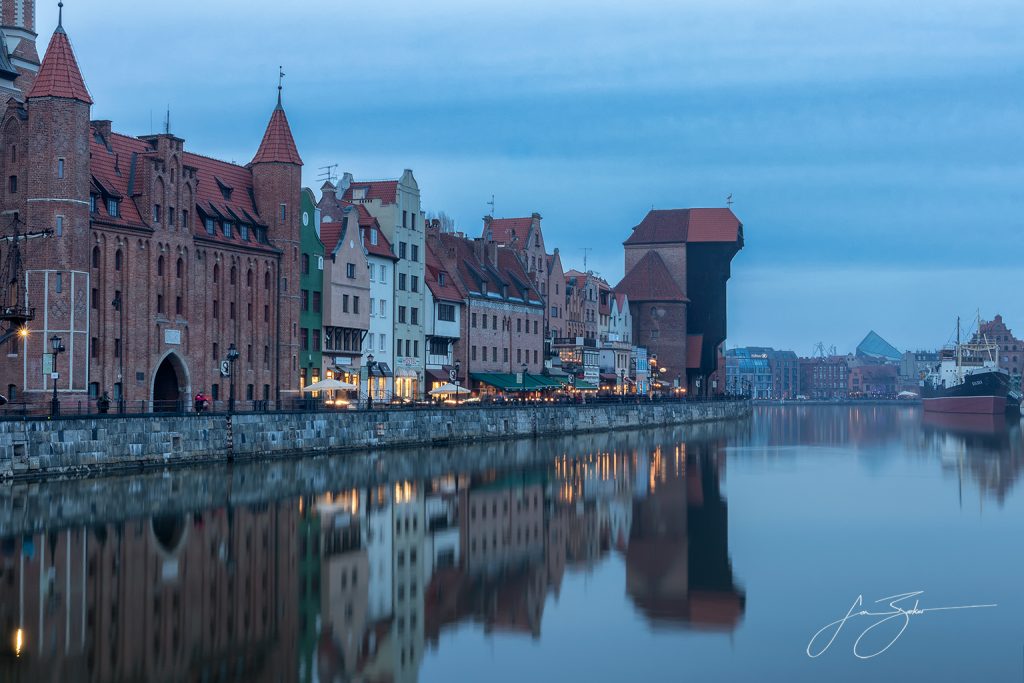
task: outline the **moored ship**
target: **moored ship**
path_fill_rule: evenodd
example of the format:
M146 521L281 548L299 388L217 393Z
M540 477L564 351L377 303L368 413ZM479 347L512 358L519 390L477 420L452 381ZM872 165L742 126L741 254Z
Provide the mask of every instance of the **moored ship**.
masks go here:
M998 346L987 339L984 334L976 335L972 342L960 343L960 324L958 319L956 344L951 348L944 348L940 353L940 364L922 380L922 402L925 411L932 412L986 414L1004 414L1007 409L1007 399L1010 389L1010 379L1007 371L998 367Z

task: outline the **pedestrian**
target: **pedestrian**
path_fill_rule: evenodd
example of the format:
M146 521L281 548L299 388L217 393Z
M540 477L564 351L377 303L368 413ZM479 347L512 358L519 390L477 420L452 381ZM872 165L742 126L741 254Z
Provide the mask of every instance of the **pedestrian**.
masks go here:
M99 413L104 414L108 413L111 401L108 394L105 390L97 402L97 408Z
M206 409L208 401L204 395L200 390L195 397L195 410L197 413L202 412Z

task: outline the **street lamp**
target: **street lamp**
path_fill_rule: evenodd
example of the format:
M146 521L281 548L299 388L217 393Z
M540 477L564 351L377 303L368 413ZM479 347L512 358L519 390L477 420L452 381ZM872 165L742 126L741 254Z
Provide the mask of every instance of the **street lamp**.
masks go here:
M367 393L368 391L367 406L368 410L372 410L373 405L372 390L373 383L372 374L377 365L377 364L372 353L367 355Z
M526 402L525 390L525 386L526 376L528 370L528 366L525 362L521 366L522 373L521 394L521 398L522 402Z
M624 396L626 392L625 383L625 368L620 368L620 374L619 372L620 379L619 383L620 387L620 395Z
M51 378L53 382L53 395L51 405L51 415L55 417L60 414L60 406L57 391L57 355L65 351L62 337L55 335L50 338L53 359L51 371Z
M458 404L460 397L460 383L461 361L456 359L454 363L455 380L456 392L456 401Z
M232 342L229 347L226 360L227 359L230 365L229 403L229 412L234 412L235 408L235 380L234 365L240 354L239 353L234 342Z

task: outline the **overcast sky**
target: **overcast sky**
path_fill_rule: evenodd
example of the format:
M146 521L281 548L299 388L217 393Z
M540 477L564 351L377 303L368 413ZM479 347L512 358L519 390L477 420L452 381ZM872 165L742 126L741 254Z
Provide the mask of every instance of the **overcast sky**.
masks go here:
M746 248L735 258L729 287L730 345L770 345L808 354L819 340L849 351L872 328L901 349L938 346L947 340L957 317L1000 313L1024 337L1024 40L1024 4L1018 0L905 2L865 0L650 2L563 1L465 2L178 0L172 4L106 0L100 4L66 0L65 23L94 101L93 118L111 118L117 131L140 135L158 129L169 104L173 129L192 151L244 163L253 156L275 101L278 64L285 65L285 106L304 162L306 183L318 189L318 167L332 162L359 178L395 177L412 167L419 182L425 211L447 211L466 232L478 234L493 193L498 217L542 213L547 245L560 247L566 267L582 267L583 247L593 248L587 264L614 284L622 277L622 242L650 208L721 206L730 192L746 233ZM40 53L56 24L56 3L39 3Z

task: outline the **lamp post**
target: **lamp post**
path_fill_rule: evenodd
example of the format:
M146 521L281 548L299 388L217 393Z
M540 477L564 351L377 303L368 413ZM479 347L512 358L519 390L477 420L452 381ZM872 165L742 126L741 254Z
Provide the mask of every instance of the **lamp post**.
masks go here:
M59 415L60 407L57 391L57 380L58 374L56 370L57 364L57 355L65 351L62 337L55 335L50 338L53 359L51 371L51 377L53 384L53 395L51 405L51 415L55 417Z
M372 353L367 355L367 394L368 392L367 401L367 409L372 411L373 407L372 386L373 387L372 373L377 364Z
M456 403L459 404L460 392L460 383L461 361L456 359L454 363L455 380L456 392Z
M525 362L521 366L521 378L522 376L521 385L521 400L524 404L526 401L525 391L525 387L526 375L528 370L528 366Z
M239 353L234 342L232 342L229 347L226 360L230 363L229 403L229 412L234 412L235 408L235 380L234 365L240 354Z
M620 395L624 396L626 392L625 381L625 368L620 368L619 376L620 382L619 380L620 390Z

